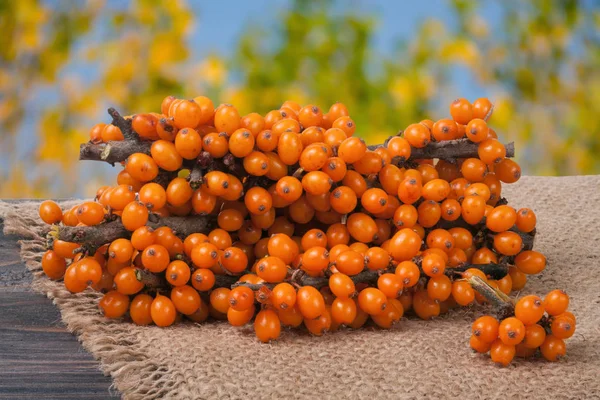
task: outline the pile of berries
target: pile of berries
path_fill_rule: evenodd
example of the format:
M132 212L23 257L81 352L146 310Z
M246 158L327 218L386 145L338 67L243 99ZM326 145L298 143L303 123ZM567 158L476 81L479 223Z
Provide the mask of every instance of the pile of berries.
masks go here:
M206 96L183 101L170 96L163 100L160 113L145 113L123 118L111 108L112 123L94 125L79 157L122 164L115 186L100 187L95 198L65 211L49 200L40 206L40 217L50 225L49 249L42 258L42 268L50 279L63 279L66 288L75 294L90 288L104 293L99 306L107 318L127 318L140 325L169 326L184 317L200 323L210 317L241 326L253 321L257 337L264 343L280 337L282 327L304 327L317 336L344 327L357 329L369 321L388 329L409 311L426 320L455 307L487 302L485 297L475 291L467 280L475 275L505 294L524 288L528 274L539 274L547 265L543 254L532 250L537 216L531 209L514 210L501 195L502 184L517 182L522 172L487 121L494 108L488 99L453 101L449 119L419 121L380 145L369 146L354 134L356 127L343 103L335 103L326 113L313 104L302 107L291 100L263 116L255 113L241 117L235 107L226 103L215 108Z
M531 295L520 298L514 307L514 316L506 318L499 322L495 317L489 315L480 317L473 323L470 344L473 349L480 353L490 353L491 359L495 362L505 366L509 364L515 356L528 357L535 355L538 349L543 357L549 361L556 361L566 354L566 348L564 340L569 338L574 334L576 326L575 316L567 310L569 302L569 296L562 290L553 290L547 294L544 300L537 296Z

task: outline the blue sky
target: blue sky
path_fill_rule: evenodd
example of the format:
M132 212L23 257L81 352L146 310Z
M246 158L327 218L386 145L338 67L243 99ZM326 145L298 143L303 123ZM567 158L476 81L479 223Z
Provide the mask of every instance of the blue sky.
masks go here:
M230 56L235 52L240 35L248 25L258 25L268 28L277 25L278 17L290 6L290 0L212 1L197 1L191 0L187 2L195 16L194 32L189 36L190 46L193 50L192 59L199 60L212 53ZM409 38L426 18L432 17L442 19L451 26L455 22L450 19L453 15L448 1L444 0L411 1L359 0L335 1L336 12L352 12L362 15L371 15L377 22L372 44L372 51L377 54L388 54L393 50L399 39ZM15 155L17 159L25 159L30 156L33 147L31 141L36 139L37 119L45 105L60 100L60 88L55 85L40 90L31 96L31 100L28 104L27 118L22 125ZM67 65L61 73L61 77L78 76L82 82L93 80L98 71L96 66L75 61ZM460 89L463 96L475 97L482 92L466 75L458 70L452 78ZM114 169L106 165L95 165L93 169L89 163L82 167L80 181L84 181L90 176L100 172L105 176L114 176ZM90 41L102 40L106 32L103 26L96 26L92 34L83 40L76 42L75 47L80 48ZM490 20L498 20L494 15L499 10L489 1L481 11ZM107 6L111 8L126 8L132 6L127 2L116 0L109 0ZM0 164L0 168L5 168L10 160L2 160ZM72 195L83 195L82 188ZM55 0L47 0L50 5Z
M193 60L199 60L212 53L230 56L236 51L239 37L248 25L270 28L278 24L278 17L290 6L291 0L208 1L188 0L187 2L195 16L195 25L189 39ZM386 0L342 0L334 2L337 12L351 12L361 15L371 15L377 23L371 44L373 53L377 54L388 55L394 50L399 40L410 38L426 18L442 19L450 29L457 23L449 0L402 1ZM21 128L20 140L15 153L17 158L26 158L32 148L31 141L35 139L36 120L45 105L51 102L60 101L60 88L56 85L44 89L33 94L28 104L27 119ZM482 88L460 67L456 67L451 76L452 84L461 97L473 98L489 95L490 88ZM490 24L492 30L502 19L500 1L488 0L480 4L477 12ZM98 70L96 66L74 62L69 65L62 71L61 76L78 76L83 83L92 79ZM76 46L85 46L88 40L102 40L106 33L104 26L97 26L91 35L78 42ZM127 8L131 6L129 2L118 0L108 0L108 8ZM95 165L94 171L103 171L105 176L111 176L115 173L111 167ZM88 175L92 169L87 163L82 169L84 175ZM584 5L593 8L594 0L585 0ZM0 160L0 168L6 168L8 160ZM50 5L56 0L47 0ZM81 176L80 180L85 180L87 176Z

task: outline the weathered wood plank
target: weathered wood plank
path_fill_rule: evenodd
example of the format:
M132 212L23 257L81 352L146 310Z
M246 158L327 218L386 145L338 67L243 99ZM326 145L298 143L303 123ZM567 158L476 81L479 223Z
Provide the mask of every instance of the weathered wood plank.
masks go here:
M3 234L3 224L0 219L0 290L11 288L28 288L32 278L30 273L26 270L25 266L21 263L19 256L19 247L17 242L18 238L15 236L8 236Z
M33 398L90 399L119 398L118 392L109 392L110 378L103 375L98 368L98 364L89 353L82 348L75 336L68 332L61 320L59 312L49 299L29 290L31 276L19 259L19 250L16 237L8 237L2 233L3 225L0 220L0 399L29 399Z

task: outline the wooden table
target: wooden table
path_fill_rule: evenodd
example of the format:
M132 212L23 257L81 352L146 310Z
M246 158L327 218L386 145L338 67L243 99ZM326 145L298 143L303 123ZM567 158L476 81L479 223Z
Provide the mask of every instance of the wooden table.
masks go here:
M110 378L103 375L99 369L98 364L88 352L82 348L75 336L70 333L62 322L59 311L47 297L32 292L29 287L32 277L20 260L17 237L3 235L3 223L0 219L0 399L31 398L89 399L120 398L119 394L113 390L109 393Z

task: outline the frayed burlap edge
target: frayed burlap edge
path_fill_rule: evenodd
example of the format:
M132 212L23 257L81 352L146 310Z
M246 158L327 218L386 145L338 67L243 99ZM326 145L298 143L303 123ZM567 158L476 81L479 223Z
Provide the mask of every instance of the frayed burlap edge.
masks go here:
M600 176L582 177L524 177L514 185L507 185L502 192L514 207L531 207L537 212L539 231L534 248L545 254L548 260L548 270L529 278L525 293L542 295L555 288L565 289L572 299L569 308L577 317L577 330L567 343L567 357L554 364L537 358L516 360L505 369L491 363L488 355L473 354L469 349L468 340L473 319L489 311L486 307L456 310L433 321L407 319L392 330L386 331L371 328L341 332L316 338L297 330L285 332L280 339L269 345L259 343L250 329L238 329L225 323L179 324L169 328L141 327L120 321L112 322L101 318L95 303L99 295L92 293L70 295L60 288L61 283L45 282L41 291L54 297L69 328L79 334L85 348L100 360L103 371L113 377L115 386L126 398L287 398L312 399L417 398L421 399L442 398L504 399L508 397L540 399L600 399L600 349L594 339L600 336L600 308L598 304L600 282L597 278L597 268L600 257L600 211ZM44 230L36 220L34 208L0 204L0 214L13 213L8 223L27 232L24 249L42 255ZM39 259L27 265L37 273L34 286L40 286ZM15 222L11 218L24 219Z
M112 377L111 390L117 389L124 398L143 399L162 397L169 392L169 371L167 367L153 363L146 355L143 348L149 344L132 339L131 325L105 319L100 313L97 306L100 294L91 290L74 295L66 290L62 282L52 281L45 276L41 268L41 257L46 248L46 234L50 228L39 220L38 213L39 202L32 201L17 203L0 202L0 218L4 220L4 234L18 235L21 249L20 257L33 276L32 289L50 298L60 311L62 319L69 331L77 336L83 347L99 361L99 368L103 373ZM70 201L61 202L61 209L69 208L81 201Z

